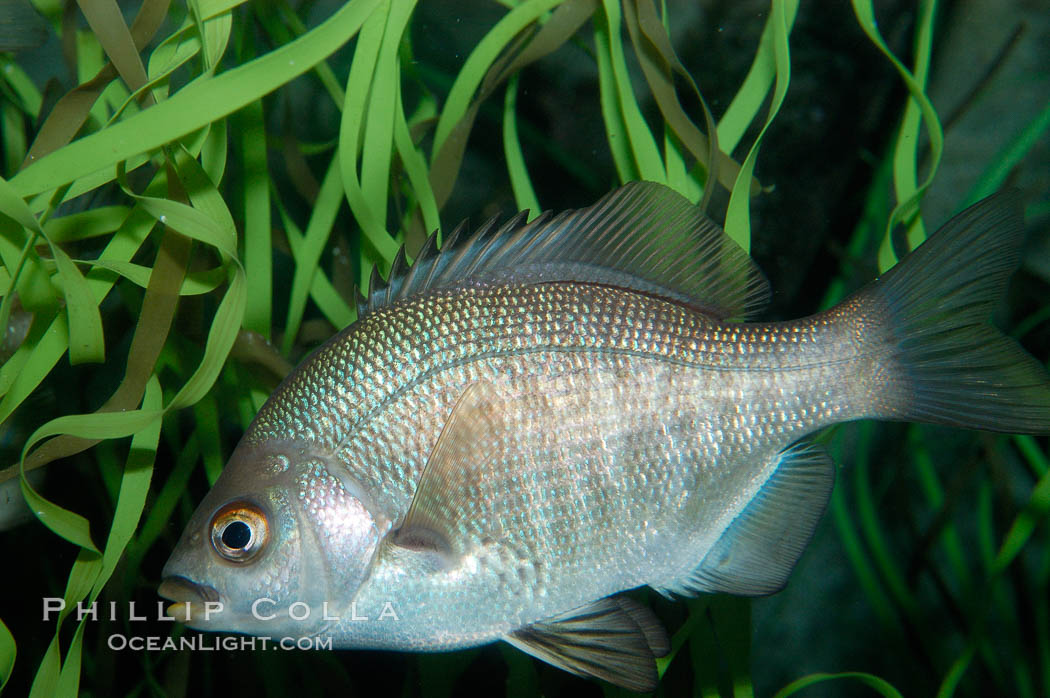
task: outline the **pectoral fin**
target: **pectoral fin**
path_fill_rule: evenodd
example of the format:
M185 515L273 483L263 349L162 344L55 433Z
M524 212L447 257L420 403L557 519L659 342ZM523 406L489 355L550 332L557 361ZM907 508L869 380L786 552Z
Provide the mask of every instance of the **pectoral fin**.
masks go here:
M696 569L684 579L659 587L658 591L689 595L700 593L725 593L754 596L774 593L784 586L792 569L812 536L830 497L834 481L834 465L824 448L805 442L791 447L781 453L773 474L743 511L730 524Z
M525 652L553 665L580 676L596 677L636 692L654 691L659 679L654 659L670 652L670 644L664 628L649 609L626 597L607 597L572 611L519 629L504 638L509 643Z
M402 524L390 534L389 543L406 549L433 553L452 560L459 554L462 539L476 533L479 523L474 516L485 471L496 458L502 458L502 437L504 433L503 403L491 383L479 380L467 387L453 408L424 468L411 504ZM498 520L487 520L484 524L489 537L497 535Z

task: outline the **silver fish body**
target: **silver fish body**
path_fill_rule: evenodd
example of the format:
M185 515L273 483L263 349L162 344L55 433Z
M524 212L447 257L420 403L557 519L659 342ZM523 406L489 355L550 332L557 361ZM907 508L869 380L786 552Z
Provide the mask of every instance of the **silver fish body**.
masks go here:
M372 354L375 364L359 361L352 378L323 375L287 386L301 396L352 384L361 392L333 403L349 411L312 415L310 422L326 425L323 444L373 498L388 527L404 519L426 461L459 397L475 384L485 385L501 423L475 443L478 452L449 536L457 541L457 563L436 575L404 576L400 556L382 556L356 597L361 607L379 609L387 599L419 623L345 625L347 635L369 631L368 643L394 648L432 646L439 629L443 644L452 647L496 639L512 630L621 590L646 585L672 590L682 583L731 520L769 477L781 451L806 433L836 421L864 416L873 405L869 387L842 378L870 367L871 358L842 361L843 351L850 351L850 328L819 317L807 324L733 326L712 322L682 306L616 289L565 284L513 289L476 289L433 295L365 319L360 342L398 348L383 355L353 341L331 347L330 365ZM304 404L281 416L262 414L249 440L274 438ZM447 343L439 353L426 350L439 336Z
M517 221L441 251L425 250L411 270L395 269L389 285L374 290L368 314L308 358L270 397L196 514L165 569L161 593L177 602L170 612L195 627L263 634L326 635L339 647L439 650L504 640L565 669L645 691L656 683L652 658L667 652L667 638L650 611L615 593L647 585L667 595L712 592L766 595L783 587L831 495L834 467L823 450L800 439L829 424L861 418L911 419L1011 431L1050 431L1050 382L1043 368L983 322L1016 261L1019 223L1001 200L962 215L882 279L825 313L790 323L749 323L730 320L761 303L765 283L747 259L680 197L655 184L625 186L590 209L525 225ZM631 241L660 228L653 243L679 253L662 261L656 248ZM206 620L199 615L204 601L221 601L224 612Z

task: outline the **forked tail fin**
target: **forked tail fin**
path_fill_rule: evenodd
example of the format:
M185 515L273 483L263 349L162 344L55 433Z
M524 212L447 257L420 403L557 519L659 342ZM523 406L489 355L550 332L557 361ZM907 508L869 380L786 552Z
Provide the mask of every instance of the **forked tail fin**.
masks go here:
M888 318L893 369L884 377L892 387L888 417L1011 433L1050 433L1050 373L1014 341L989 324L990 316L1019 260L1023 233L1020 196L1012 191L991 196L954 217L905 258L855 297L859 308L871 302Z

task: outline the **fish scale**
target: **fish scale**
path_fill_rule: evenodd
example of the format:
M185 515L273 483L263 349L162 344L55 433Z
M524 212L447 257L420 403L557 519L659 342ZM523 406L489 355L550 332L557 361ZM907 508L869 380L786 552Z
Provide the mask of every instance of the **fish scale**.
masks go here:
M365 402L368 390L373 410L346 420L361 425L358 438L339 430L330 436L356 442L340 459L361 481L372 483L391 504L391 518L396 520L406 507L423 463L418 458L409 470L395 457L376 465L368 450L381 434L391 442L390 454L428 453L452 398L476 377L468 366L500 356L508 357L553 349L580 353L579 373L588 370L582 365L603 354L636 355L647 360L691 366L699 370L735 371L748 361L740 331L720 326L679 306L610 289L582 287L541 287L520 289L472 290L462 293L475 299L458 299L454 296L425 299L398 312L443 318L449 306L461 307L461 321L434 327L434 335L463 338L461 354L450 357L439 355L423 367L410 360L414 345L405 345L402 353L385 358L385 365L405 366L394 381L384 371L382 380L368 374L382 365L362 362L355 366L352 381L360 390L346 396L346 413ZM759 391L747 398L754 401L753 408L741 401L746 389L733 387L732 379L722 379L709 399L725 403L728 408L714 412L726 415L711 433L730 433L735 425L732 416L738 409L757 413L763 410ZM645 340L605 331L613 321L573 325L570 320L589 310L592 316L618 319L629 312L646 314L654 325L676 329L675 333L646 330ZM792 363L791 354L799 333L792 328L767 325L752 330L768 338L768 348L750 352ZM293 437L296 420L263 410L245 440ZM306 393L319 390L317 386L352 382L350 378L330 369L322 349L316 372L307 375L308 385L285 388ZM404 393L424 376L433 377L449 371L445 401L416 399L416 393ZM813 417L791 421L794 428L820 427L822 403L828 417L832 412L824 394L810 404L795 391L793 401ZM408 445L409 434L399 438L398 424L413 433L431 424L432 441L420 441L421 449ZM386 418L376 419L375 413L390 397L405 394L403 408L392 410ZM528 325L527 346L507 340L514 335L491 330L502 327L515 328ZM479 314L487 324L475 323L470 309L490 307L486 296L498 296L497 312ZM763 413L770 429L778 422L782 411L778 404ZM517 370L523 373L535 371L538 378L544 378L542 360L534 367L526 360ZM822 384L819 370L798 378ZM538 322L536 308L557 316ZM309 409L307 404L286 408L290 414ZM442 392L440 379L423 391ZM691 384L676 391L696 394L697 388ZM544 431L546 425L536 422L529 430ZM427 344L428 334L419 333L418 344ZM378 318L375 327L386 328L385 318ZM648 394L641 380L635 392ZM549 389L535 388L537 395L548 395ZM569 389L585 395L584 385ZM383 338L358 340L383 343Z
M429 375L464 363L507 355L557 349L569 351L635 354L711 370L785 370L827 365L844 348L840 333L832 338L833 321L820 315L807 323L721 324L681 306L648 297L597 287L547 285L523 288L469 289L421 299L404 308L368 318L339 343L322 348L311 363L310 371L294 374L259 414L245 438L248 443L316 435L304 425L327 416L334 428L324 433L325 444L343 440L356 424L368 421L390 397ZM459 308L459 321L447 320L410 333L401 328L422 327L422 317L447 318L452 307ZM647 318L641 327L629 327L636 312ZM808 345L820 346L820 353L797 350ZM388 347L383 353L368 349L370 345ZM336 398L322 402L315 397L328 395ZM441 346L433 347L436 338L441 338ZM338 394L340 386L352 388ZM430 348L421 359L421 348Z
M508 545L535 538L546 543L534 554L550 575L545 587L565 590L517 618L522 625L553 614L553 609L583 604L576 578L613 563L636 572L629 578L611 577L599 593L609 593L625 586L671 583L670 574L688 572L697 562L702 535L667 541L643 530L640 548L634 535L610 538L616 531L648 526L657 531L679 526L690 503L676 492L725 499L725 491L743 491L738 512L753 495L776 454L802 434L827 424L850 409L847 397L830 397L822 387L833 377L816 358L789 373L759 372L770 379L757 386L746 364L749 355L769 356L767 369L801 364L793 355L809 341L821 341L830 355L842 355L829 336L839 331L833 323L817 318L805 328L716 324L676 304L615 289L553 285L537 287L465 290L472 299L429 298L391 312L427 313L440 318L444 302L468 309L458 324L435 327L441 335L468 338L471 361L427 368L425 385L411 372L388 391L399 398L385 405L382 418L363 418L360 437L351 436L340 459L353 475L375 479L378 473L368 448L379 433L398 445L431 425L429 438L410 451L429 453L456 396L476 380L490 380L509 401L524 405L504 426L518 444L512 453L535 453L538 434L564 446L561 452L493 464L486 493L523 491L504 478L524 471L534 476L527 492L539 492L541 501L497 500L490 509L472 510L472 519L525 509L535 510L540 526L508 532ZM380 470L377 479L395 487L386 493L391 521L402 518L412 498L416 471L404 478ZM617 481L615 491L635 493L603 517L607 527L579 525L610 490L608 480ZM495 634L504 630L509 609L498 604L506 589L496 589L482 606ZM506 336L485 332L488 327L514 327L530 325L527 346L507 345ZM629 315L648 318L638 335L607 332ZM432 592L423 602L455 610L449 615L464 616L453 600ZM423 390L448 395L446 402L431 402L434 415L421 408ZM664 559L652 550L662 545L684 548L675 559ZM504 361L498 370L484 371L481 366L503 351ZM481 315L487 324L472 322L471 308L499 308ZM566 321L583 313L595 319L582 328ZM747 349L746 338L765 336L768 346ZM602 451L622 454L614 465L596 458ZM578 486L593 473L608 476L586 488ZM675 448L663 430L679 434L683 447ZM475 627L484 620L476 607L468 625ZM714 521L700 521L696 530L715 530ZM369 473L356 473L359 463L369 463ZM422 596L424 591L405 588L406 596ZM607 451L599 443L614 441Z
M786 584L830 497L835 468L824 449L804 437L828 425L857 418L907 419L1010 432L1050 433L1050 378L1042 366L986 322L1018 258L1022 233L1016 195L1002 194L964 211L884 275L829 311L787 323L742 322L768 298L767 284L748 256L687 201L662 185L632 182L585 209L488 225L464 240L454 231L440 252L433 235L410 268L400 251L385 282L375 276L359 320L309 356L270 396L190 522L163 573L160 593L174 601L168 613L199 628L272 635L327 636L336 647L435 650L472 646L500 639L566 670L643 692L658 683L654 659L671 651L667 635L651 611L619 593L645 584L666 595L773 593ZM223 611L202 620L200 610L217 601Z

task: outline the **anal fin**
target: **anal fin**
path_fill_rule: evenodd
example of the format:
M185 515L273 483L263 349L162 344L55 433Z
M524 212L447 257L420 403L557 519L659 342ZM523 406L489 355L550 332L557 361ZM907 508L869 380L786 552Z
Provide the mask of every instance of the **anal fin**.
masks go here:
M654 690L659 679L654 658L665 656L671 649L665 629L650 609L626 597L607 597L577 609L519 629L504 638L508 643L529 654L562 669L581 676L596 677L633 691L646 692Z
M834 465L822 446L803 442L781 452L773 474L743 511L737 516L691 574L659 589L663 593L671 592L683 595L702 593L726 593L749 596L767 595L782 589L795 565L812 536L829 500L834 482Z

